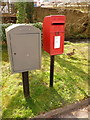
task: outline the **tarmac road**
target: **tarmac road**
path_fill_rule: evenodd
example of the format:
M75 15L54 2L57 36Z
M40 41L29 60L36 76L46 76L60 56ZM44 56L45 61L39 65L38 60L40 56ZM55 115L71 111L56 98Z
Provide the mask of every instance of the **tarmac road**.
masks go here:
M67 119L70 118L75 118L79 120L80 117L80 120L83 120L81 119L85 118L85 120L89 120L90 116L90 98L87 98L87 99L79 101L75 103L69 104L71 105L64 106L64 107L52 110L44 114L41 114L37 116L32 119L33 120L36 118L40 118L38 119L43 118L66 118L66 120L76 120L74 119Z
M90 106L86 106L86 107L80 109L67 113L60 115L54 116L54 118L90 118L89 114L90 116L90 109L89 111L90 107Z

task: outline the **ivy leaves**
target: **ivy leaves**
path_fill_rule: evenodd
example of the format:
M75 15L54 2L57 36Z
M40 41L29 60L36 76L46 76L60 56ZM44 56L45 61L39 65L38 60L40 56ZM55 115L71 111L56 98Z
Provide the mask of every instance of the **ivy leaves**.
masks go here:
M34 7L34 3L32 2L18 2L17 4L16 2L17 14L16 15L17 19L17 23L28 23L33 22L33 17Z

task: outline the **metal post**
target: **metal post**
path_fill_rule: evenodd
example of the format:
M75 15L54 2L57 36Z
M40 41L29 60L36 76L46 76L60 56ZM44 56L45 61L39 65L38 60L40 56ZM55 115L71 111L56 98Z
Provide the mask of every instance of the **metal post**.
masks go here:
M26 72L22 72L22 76L23 86L23 90L25 98L26 98L30 97L29 86L29 80L28 75L28 71Z
M54 70L54 55L53 55L51 56L50 57L50 87L53 87L53 82Z

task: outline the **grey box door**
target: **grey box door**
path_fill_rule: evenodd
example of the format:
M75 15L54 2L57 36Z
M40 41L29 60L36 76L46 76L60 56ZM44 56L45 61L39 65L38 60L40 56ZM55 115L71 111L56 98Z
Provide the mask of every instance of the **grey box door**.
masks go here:
M13 34L11 35L11 39L10 41L11 45L12 49L11 47L13 66L13 70L14 72L17 71L28 70L39 69L40 67L40 50L41 52L40 47L40 40L37 38L39 38L39 34L32 34L26 33L28 34Z

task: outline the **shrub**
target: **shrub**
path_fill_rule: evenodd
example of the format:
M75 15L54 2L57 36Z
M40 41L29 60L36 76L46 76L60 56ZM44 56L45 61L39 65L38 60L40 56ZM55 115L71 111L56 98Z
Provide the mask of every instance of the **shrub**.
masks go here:
M38 23L34 23L33 25L41 30L42 30L42 23L40 22L36 22Z
M0 24L0 37L2 42L6 43L6 36L5 29L11 25L13 24L10 23L8 24ZM33 23L33 27L34 26L40 29L41 31L42 29L42 23L40 22L38 23Z
M11 25L10 23L8 24L0 24L0 35L1 41L6 43L6 38L5 29Z
M17 19L17 23L32 23L33 21L33 17L34 7L34 3L32 2L19 2L15 4L15 6L17 10L17 14L16 15Z

